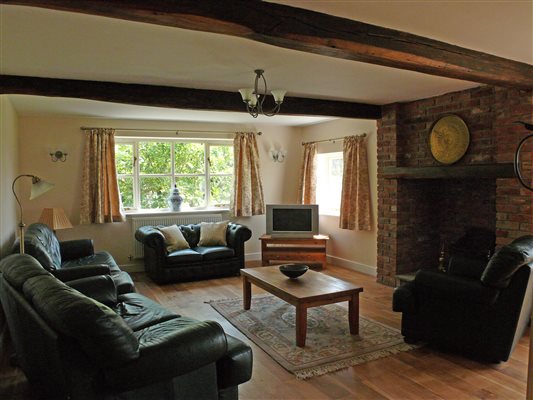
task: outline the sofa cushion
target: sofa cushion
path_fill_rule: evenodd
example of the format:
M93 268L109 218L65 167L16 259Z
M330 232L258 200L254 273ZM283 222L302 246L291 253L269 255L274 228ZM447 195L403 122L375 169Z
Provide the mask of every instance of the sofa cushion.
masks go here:
M171 226L158 228L165 237L165 242L166 248L168 252L190 248L189 244L185 238L183 234L176 224Z
M498 288L504 288L508 286L514 273L524 264L528 264L533 262L533 236L527 235L516 239L508 245L501 247L491 258L480 279L485 285Z
M200 238L197 246L227 246L226 238L226 234L227 228L229 221L222 221L213 223L203 222L200 223Z
M77 267L83 265L108 265L111 273L121 272L113 257L109 252L105 251L101 251L89 256L79 258L65 261L61 264L61 268L70 268Z
M125 322L133 331L137 331L149 327L149 326L180 317L181 316L168 310L157 303L143 296L136 293L129 293L118 296L119 301L113 308L116 313L122 317Z
M186 264L186 263L202 261L202 255L192 249L185 249L183 250L177 250L167 255L166 259L167 263L172 264Z
M79 267L85 265L107 265L109 268L111 276L117 288L117 292L120 294L124 293L135 292L135 287L133 281L128 273L121 271L113 257L108 251L101 251L89 256L66 261L62 263L61 268L66 268L64 269Z
M206 247L200 246L195 248L191 249L199 253L204 261L220 259L230 258L234 256L234 250L228 247L222 246L216 246Z
M51 271L61 267L61 256L59 243L54 233L47 225L40 223L36 223L29 226L25 234L24 245L25 243L25 253L35 257L46 270ZM15 245L14 252L18 252L18 241Z
M89 358L99 365L105 367L122 365L139 357L139 343L133 332L121 318L107 306L83 295L51 276L39 276L28 279L23 286L23 291L25 296L34 306L37 312L56 330L65 335L75 338Z
M19 255L17 254L13 254L2 259L0 263L0 272L9 283L18 290L22 289L24 282L30 278L37 276L50 276L51 274L47 271L31 256L27 254Z
M449 261L447 270L449 274L455 275L462 276L475 279L480 279L483 272L486 267L488 262L487 258L482 258L469 256L464 254L457 253L451 256Z

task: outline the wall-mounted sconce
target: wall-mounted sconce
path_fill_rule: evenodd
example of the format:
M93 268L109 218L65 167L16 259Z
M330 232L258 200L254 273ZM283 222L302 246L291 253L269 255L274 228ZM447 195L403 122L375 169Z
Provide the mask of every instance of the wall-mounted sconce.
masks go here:
M58 150L54 152L50 152L49 154L51 157L52 162L56 162L58 161L65 162L67 158L68 153L64 152L60 150Z
M271 159L275 162L279 162L280 163L284 162L286 155L286 151L282 150L271 149L270 152Z

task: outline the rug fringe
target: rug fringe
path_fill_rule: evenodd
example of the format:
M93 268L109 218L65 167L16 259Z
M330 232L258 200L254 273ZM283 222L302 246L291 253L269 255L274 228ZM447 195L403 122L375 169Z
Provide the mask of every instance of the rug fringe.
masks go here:
M341 360L330 364L313 367L296 371L293 372L297 379L303 380L348 368L352 366L375 360L399 353L404 351L408 351L420 347L420 345L412 345L405 343L401 343L389 348L371 353L350 358L345 360Z

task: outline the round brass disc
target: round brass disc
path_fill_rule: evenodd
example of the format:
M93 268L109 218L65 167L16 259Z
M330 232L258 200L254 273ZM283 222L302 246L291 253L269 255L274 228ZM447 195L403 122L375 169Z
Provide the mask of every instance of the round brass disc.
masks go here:
M439 162L443 164L453 164L462 158L466 152L468 148L470 140L470 136L468 128L464 121L459 117L455 115L449 115L441 118L433 125L430 134L429 143L432 156Z

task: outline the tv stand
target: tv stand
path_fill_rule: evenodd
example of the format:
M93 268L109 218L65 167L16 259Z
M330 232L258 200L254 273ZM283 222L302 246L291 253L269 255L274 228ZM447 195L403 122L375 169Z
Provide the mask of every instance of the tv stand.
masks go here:
M261 241L261 253L263 266L275 264L294 263L303 263L314 269L321 269L326 267L326 246L329 236L325 235L316 235L306 238L298 237L263 235L259 238Z

